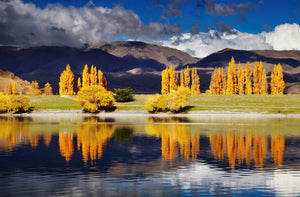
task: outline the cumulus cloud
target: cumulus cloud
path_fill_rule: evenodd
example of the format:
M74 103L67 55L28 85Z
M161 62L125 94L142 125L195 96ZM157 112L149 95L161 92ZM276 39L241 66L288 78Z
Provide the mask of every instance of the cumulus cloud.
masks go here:
M212 53L216 52L225 48L229 48L245 50L268 50L266 49L275 50L300 50L300 26L297 24L282 24L275 27L274 31L270 32L263 32L258 34L242 33L237 30L233 29L230 31L218 31L215 29L211 29L207 32L202 32L195 34L188 33L184 33L178 36L173 36L169 39L160 40L155 43L160 45L171 47L188 53L193 56L202 58Z
M273 49L278 50L300 50L300 27L298 24L294 23L295 24L283 24L275 27L274 31L269 33L265 33L264 35L266 38L266 42L274 47L273 48Z
M84 7L80 8L70 7L64 7L59 4L49 4L44 10L31 3L24 3L20 0L0 1L0 44L5 45L51 45L80 47L87 43L98 44L103 41L110 40L116 37L125 36L133 38L145 37L154 39L167 35L178 35L182 32L180 24L158 23L152 22L145 25L137 14L120 6L116 6L112 9L101 7L96 7L90 3Z

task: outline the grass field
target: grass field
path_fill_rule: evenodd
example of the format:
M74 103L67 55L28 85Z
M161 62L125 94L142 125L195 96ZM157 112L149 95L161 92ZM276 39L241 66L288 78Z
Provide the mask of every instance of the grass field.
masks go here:
M221 111L244 112L255 112L278 113L300 113L300 95L232 95L194 95L190 97L189 108L192 111ZM76 96L66 97L61 97L56 95L54 96L30 96L31 104L35 109L80 109L76 101ZM117 110L145 110L144 105L146 99L148 95L135 95L135 100L131 102L122 103L116 102L115 105L117 108Z

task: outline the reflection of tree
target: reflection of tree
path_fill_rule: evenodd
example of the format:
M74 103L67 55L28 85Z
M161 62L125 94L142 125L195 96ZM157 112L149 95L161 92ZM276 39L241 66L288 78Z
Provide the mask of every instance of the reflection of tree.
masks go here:
M60 131L59 134L59 145L61 156L66 158L67 164L70 160L70 159L74 152L73 139L73 132L64 132Z
M171 163L175 160L176 155L179 151L178 148L180 149L180 153L181 157L188 161L189 161L190 155L194 160L196 158L198 153L200 149L200 135L193 134L187 129L186 125L180 124L180 121L176 119L170 122L170 124L167 123L166 120L161 120L149 119L147 122L150 124L146 124L145 129L147 134L152 136L161 137L161 144L162 158L167 161ZM154 124L156 123L162 123L160 124Z
M76 130L77 134L77 148L82 151L83 160L86 166L89 159L90 158L92 164L94 164L94 162L98 157L98 159L102 157L104 147L106 146L106 142L111 138L114 132L114 128L113 125L109 124L79 124Z
M278 165L281 165L283 160L283 155L285 147L285 140L284 136L276 136L272 135L271 138L271 153L274 160L274 163Z
M224 161L224 156L227 152L228 162L233 171L235 168L237 158L238 160L238 165L243 164L245 160L247 166L249 166L251 162L251 158L252 154L255 166L263 167L266 158L267 148L267 136L249 135L235 135L230 133L226 135L209 135L210 145L211 149L215 159L218 161ZM283 156L284 148L285 141L283 136L271 136L271 149L272 155L275 164L281 165Z
M266 157L267 145L267 140L265 136L254 136L253 139L253 155L255 163L256 166L263 167L264 161Z
M47 133L43 134L44 145L45 144L48 148L51 142L52 138L52 137L51 133Z
M31 121L30 119L24 118L1 117L0 117L0 149L4 149L6 151L10 151L15 148L18 144L22 144L30 142L29 141L29 139L34 139L30 137L35 134L30 133L30 125L28 124L19 124L22 123L27 123Z

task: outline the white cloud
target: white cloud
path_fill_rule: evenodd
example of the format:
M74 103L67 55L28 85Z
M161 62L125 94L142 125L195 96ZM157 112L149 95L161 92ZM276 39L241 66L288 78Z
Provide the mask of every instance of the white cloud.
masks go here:
M44 10L31 3L24 3L20 0L12 0L8 1L0 1L0 45L25 45L29 46L40 45L60 46L64 45L68 46L79 47L86 43L93 44L98 44L104 41L111 40L116 37L124 36L130 37L135 39L141 37L147 37L152 39L167 35L177 35L181 33L181 27L178 23L173 25L166 23L152 23L144 24L137 14L120 6L116 6L113 8L95 7L90 3L82 8L68 7L64 7L59 4L49 4Z
M294 23L295 24L283 24L275 27L274 31L269 33L264 34L266 38L266 42L273 46L274 50L300 50L300 27L298 24Z
M300 26L297 24L283 24L277 26L273 32L264 32L257 34L243 33L235 30L236 34L232 34L225 32L219 32L213 29L206 33L202 32L196 34L184 33L178 36L173 36L168 39L157 41L155 43L174 48L184 51L188 53L193 56L200 57L204 57L214 52L221 50L225 48L229 48L245 50L264 50L268 49L281 50L300 50Z

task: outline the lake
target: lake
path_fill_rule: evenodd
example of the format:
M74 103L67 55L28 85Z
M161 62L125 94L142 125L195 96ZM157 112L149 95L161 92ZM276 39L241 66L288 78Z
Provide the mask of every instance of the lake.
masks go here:
M222 196L226 195L261 196L300 196L300 119L284 118L241 118L193 118L180 117L164 118L160 117L106 118L92 117L53 119L45 118L13 117L0 117L0 196L186 196L213 195Z

